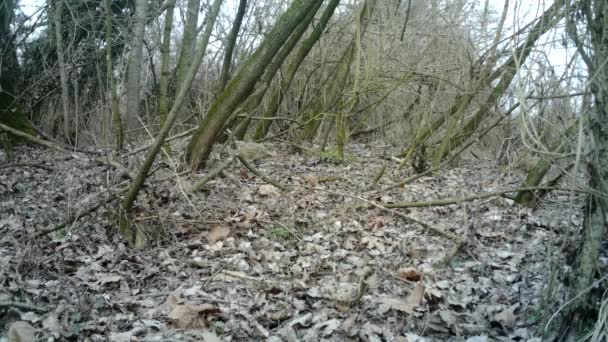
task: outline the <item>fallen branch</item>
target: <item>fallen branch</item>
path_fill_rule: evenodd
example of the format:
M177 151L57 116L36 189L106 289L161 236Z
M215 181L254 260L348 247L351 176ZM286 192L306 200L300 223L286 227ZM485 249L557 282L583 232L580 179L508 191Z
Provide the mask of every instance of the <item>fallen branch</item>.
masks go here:
M291 191L293 188L281 184L264 174L243 157L239 155L238 157L237 155L238 160L248 169L257 176L265 182L274 186L284 191Z
M532 187L528 188L524 188L512 189L494 192L478 194L459 198L451 198L428 201L408 202L391 203L383 205L387 208L416 208L423 207L444 206L463 203L486 198L502 196L507 195L505 194L521 191L535 191L539 190L552 191L560 190L584 193L588 193L588 191L581 189L551 187Z
M102 152L84 150L68 146L65 146L50 140L42 139L0 123L0 131L3 130L11 134L24 138L37 144L42 145L61 152L78 152L88 154L97 155L101 155L104 153Z
M126 187L121 189L115 194L110 195L88 206L69 216L63 221L57 225L49 228L40 230L27 238L35 239L39 238L48 234L62 229L79 219L90 214L95 211L103 205L110 202L115 199L118 194L126 193L129 187Z
M192 128L187 130L183 132L165 139L165 142L169 142L192 134L195 132L198 127L194 127ZM132 151L130 151L123 155L123 157L131 156L132 155L145 151L154 145L154 143L150 143L150 144L143 146Z
M18 302L0 301L0 308L11 307L31 311L41 312L48 311L47 309L42 308L39 306Z
M212 170L190 187L188 192L192 193L196 192L201 189L204 185L219 175L235 161L235 158L231 157Z
M369 200L355 195L337 192L329 190L301 185L297 185L297 187L318 191L324 192L335 195L340 196L348 197L362 201L369 204L374 207L390 213L400 217L406 221L410 223L416 224L422 227L448 239L454 241L459 244L460 238L455 235L430 225L423 221L416 219L398 211L387 207L374 201Z
M12 134L26 139L33 142L56 150L62 152L69 152L69 150L62 146L53 142L42 139L23 132L6 125L0 123L0 129Z
M11 168L13 167L17 168L22 167L29 167L38 168L51 172L55 171L51 167L38 163L13 163L11 164L6 164L0 165L0 169L7 168Z
M99 165L104 165L112 167L119 171L121 175L130 179L133 179L134 175L131 174L128 169L117 161L112 158L108 157L103 157L105 158L97 158L93 160Z

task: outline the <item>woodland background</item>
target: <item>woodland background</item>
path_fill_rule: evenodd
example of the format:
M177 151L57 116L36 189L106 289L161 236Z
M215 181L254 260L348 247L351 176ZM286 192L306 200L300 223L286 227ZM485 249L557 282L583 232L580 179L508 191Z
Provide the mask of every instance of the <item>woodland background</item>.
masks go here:
M469 234L435 227L397 211L411 208L456 205L501 196L513 201L513 207L532 211L563 206L581 213L582 222L554 235L558 249L543 256L552 260L550 271L543 275L545 314L535 323L538 328L558 319L544 335L600 340L606 337L606 317L604 247L608 185L608 4L601 0L557 0L544 2L443 0L233 0L48 0L32 4L13 0L0 0L0 136L4 150L2 170L12 170L6 179L40 166L42 156L32 144L52 150L50 157L94 164L109 172L91 201L76 205L53 224L34 227L22 237L41 243L78 221L104 208L108 238L134 253L164 244L152 228L137 224L144 203L151 196L173 204L173 197L190 204L215 200L209 188L240 166L271 187L257 191L263 197L308 190L327 191L359 202L359 209L384 211L449 240L454 246L443 262L448 266L455 256L475 243ZM395 201L384 198L421 180L443 177L453 169L469 178L455 185L478 181L509 179L514 173L516 185L505 183L501 190L474 193L465 188L458 189L458 196L438 199ZM300 185L290 183L301 174L283 169L294 154L331 167L332 177L304 176ZM213 243L237 233L206 226ZM320 189L319 184L347 179L350 186ZM368 172L366 181L357 179L359 167ZM570 195L567 205L554 202L564 194ZM7 260L14 260L20 249L15 244L12 254ZM11 187L5 185L7 199L11 199ZM560 262L572 258L565 268Z

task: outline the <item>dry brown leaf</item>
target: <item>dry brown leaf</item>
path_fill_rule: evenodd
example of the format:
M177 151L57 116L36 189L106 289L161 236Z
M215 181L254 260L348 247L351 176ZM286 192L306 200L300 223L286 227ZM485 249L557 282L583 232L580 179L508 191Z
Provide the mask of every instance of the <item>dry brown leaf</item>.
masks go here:
M18 321L11 324L8 330L8 342L23 342L36 341L35 335L35 330L33 326L27 322L23 321Z
M231 232L230 227L220 224L213 224L210 228L210 229L207 235L207 240L209 244L213 244L218 241L226 239L230 234Z
M413 267L403 267L398 270L397 273L400 277L404 278L411 281L419 281L421 280L423 275L422 272Z
M414 314L414 309L419 306L422 301L424 297L424 284L421 280L411 292L405 301L401 299L392 297L384 297L379 300L380 303L384 305L389 309L395 310L410 314Z
M442 301L443 299L443 295L442 291L436 288L431 288L433 289L428 289L425 294L425 297L429 302L434 303L438 303Z
M318 185L319 179L317 176L310 174L308 175L306 175L303 177L306 182L308 186L315 187Z
M386 222L385 218L381 216L376 216L378 217L372 217L368 220L367 224L368 228L372 229L372 230L384 227L386 223Z
M516 307L512 307L506 309L499 313L494 316L494 320L499 323L500 323L502 327L506 328L510 328L514 326L517 318L514 313Z
M210 304L197 305L187 304L181 304L174 307L168 315L168 319L175 327L183 329L186 328L192 329L197 328L202 328L207 326L207 316L219 313L219 309Z
M413 307L411 308L419 306L424 297L425 289L425 288L423 280L419 281L414 289L409 295L407 299L407 303L411 305Z
M258 194L262 196L279 196L280 192L278 188L270 184L263 184L265 185L261 185L258 189Z
M169 294L164 304L166 306L169 308L173 309L174 308L178 305L184 302L184 300L180 298L180 294L176 292L174 292Z
M428 249L427 249L423 247L413 247L408 250L408 256L409 256L413 259L420 259L425 258L428 254Z

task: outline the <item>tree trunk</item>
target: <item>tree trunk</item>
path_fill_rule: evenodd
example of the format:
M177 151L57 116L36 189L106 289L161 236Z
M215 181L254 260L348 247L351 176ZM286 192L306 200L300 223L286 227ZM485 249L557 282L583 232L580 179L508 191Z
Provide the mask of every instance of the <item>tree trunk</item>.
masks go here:
M608 69L604 63L608 58L608 3L604 0L591 0L583 2L577 2L581 15L586 21L589 32L592 51L591 55L587 55L586 49L578 42L578 38L574 37L578 49L587 65L591 89L595 101L590 118L591 133L589 171L591 177L589 186L600 194L604 195L608 193ZM596 195L590 195L587 202L583 226L583 240L576 260L573 279L574 279L573 296L580 296L573 307L574 312L584 314L587 310L587 301L589 289L596 274L597 262L605 236L608 208L608 202L604 197ZM569 23L574 28L577 23Z
M133 124L138 122L137 118L140 114L140 82L141 72L143 43L145 30L145 22L147 7L147 0L135 0L135 15L132 32L132 38L130 42L130 55L128 64L127 95L127 102L126 106L127 116L125 122L125 128L133 127Z
M488 115L490 109L507 90L517 71L516 62L523 63L531 52L538 38L551 29L563 16L563 12L564 0L556 0L550 8L546 10L527 36L526 41L518 48L510 59L500 68L505 71L498 84L492 90L488 97L476 112L449 141L447 144L442 144L438 149L434 151L435 160L444 160L450 152L457 148L472 135L482 122Z
M112 29L112 7L112 0L104 0L105 14L105 24L106 46L105 46L107 70L106 69L108 103L110 104L110 114L112 125L114 139L115 151L120 151L123 149L124 137L123 125L119 108L116 82L113 74L112 51L113 38Z
M254 94L247 99L242 107L242 112L248 113L248 117L242 120L235 131L235 137L239 140L243 140L251 121L251 117L256 111L256 109L262 101L266 93L271 87L272 81L275 75L282 65L284 61L296 45L311 23L322 3L319 3L310 10L308 14L300 23L296 29L282 47L274 58L272 62L267 68L261 80L256 86Z
M63 0L56 0L54 3L54 8L53 19L55 31L55 37L56 49L60 74L61 91L63 118L63 128L64 138L70 143L72 143L72 116L70 110L69 90L67 68L65 61L65 55L63 37L62 17L63 9Z
M526 178L519 188L530 188L539 186L542 180L552 166L555 159L552 154L544 154L539 160L534 167L529 170ZM551 147L550 152L558 154L560 153L564 153L568 143L575 133L578 126L578 119L562 134L562 139L560 139ZM537 204L536 197L536 192L531 190L519 190L516 196L515 202L523 206L529 207L533 207Z
M169 68L170 46L175 4L176 0L168 0L166 4L166 10L163 34L163 39L161 47L161 68L160 89L159 106L160 126L162 127L166 121L169 110L168 97L169 81L170 73Z
M193 61L183 83L178 84L178 91L175 98L174 103L154 143L146 155L143 163L140 169L123 200L121 206L119 216L119 227L121 235L126 239L132 241L132 235L126 214L131 208L147 176L149 171L167 136L179 112L188 93L204 55L218 14L221 6L222 0L214 0L213 4L211 8L204 32L201 38Z
M302 113L305 117L303 121L307 122L301 136L302 140L313 140L322 121L324 111L334 108L339 101L339 98L342 94L347 82L351 64L355 55L356 45L357 38L353 38L343 55L337 67L331 83L326 97L328 101L324 102L322 97L319 97L310 104L307 109ZM377 1L375 0L366 0L362 7L358 16L361 37L363 37ZM341 110L341 107L336 110Z
M228 84L226 88L213 103L208 113L195 133L187 148L186 155L186 160L194 170L204 166L211 151L213 145L222 127L236 108L251 94L256 82L271 62L274 56L310 10L322 0L295 0L284 14L278 20L261 44L239 70L235 76Z
M292 60L286 69L277 87L273 89L273 91L269 97L270 102L266 111L264 112L263 117L268 119L275 116L282 102L284 95L289 89L297 71L303 61L312 49L321 36L323 32L334 12L340 0L330 0L320 19L318 24L311 33L302 43L294 55ZM261 120L257 126L254 138L256 140L264 138L269 130L273 121L271 120Z
M224 58L218 82L217 94L221 93L224 89L229 78L230 70L232 63L232 59L234 50L240 29L245 13L247 4L247 0L240 0L237 12L230 32L227 38L225 46L225 51Z
M198 20L198 15L200 7L200 0L188 0L187 5L187 10L186 19L184 27L184 33L177 66L177 84L181 84L191 64L193 63L194 51L196 40Z

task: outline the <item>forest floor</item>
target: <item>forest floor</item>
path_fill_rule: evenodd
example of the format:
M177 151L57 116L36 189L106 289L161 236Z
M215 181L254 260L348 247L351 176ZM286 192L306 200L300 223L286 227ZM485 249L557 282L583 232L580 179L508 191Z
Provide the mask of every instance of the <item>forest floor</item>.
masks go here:
M298 186L286 192L267 184L237 162L197 193L186 197L182 189L205 173L184 176L180 187L166 167L153 174L151 185L143 190L131 215L135 226L147 233L147 248L139 250L124 243L115 233L114 219L118 202L113 201L58 231L36 238L35 233L55 226L70 214L95 203L129 182L111 167L93 162L91 157L75 152L70 154L29 147L17 147L12 164L0 164L0 332L5 332L12 321L26 321L20 328L35 333L39 340L120 341L230 341L253 340L285 341L350 340L377 341L539 341L542 320L552 314L541 310L544 283L556 263L562 268L570 268L568 236L580 228L582 196L564 192L551 194L537 211L521 208L507 198L496 196L453 205L389 210L378 207L397 202L450 198L516 188L524 175L518 171L500 171L489 161L472 159L454 164L443 171L387 192L370 191L373 178L385 163L389 173L373 190L378 190L411 174L407 167L395 175L396 163L389 157L398 151L386 147L352 144L347 164L337 165L308 156L289 153L285 147L268 145L269 157L255 162L261 171L282 184ZM563 279L558 279L552 297L564 297ZM436 229L453 234L465 244L436 233ZM131 157L131 171L139 164L137 158ZM375 208L359 198L379 204Z

